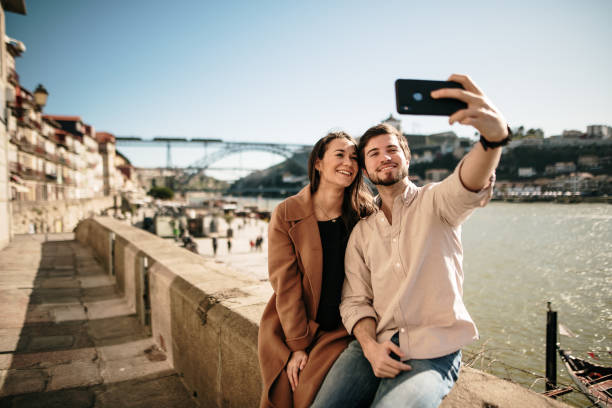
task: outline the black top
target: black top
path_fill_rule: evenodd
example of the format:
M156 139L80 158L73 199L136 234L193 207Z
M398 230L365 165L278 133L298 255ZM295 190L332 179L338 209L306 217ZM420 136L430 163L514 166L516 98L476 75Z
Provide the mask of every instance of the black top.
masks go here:
M344 280L344 257L349 235L342 218L337 218L329 221L319 221L318 223L323 253L323 262L322 285L320 301L316 320L322 330L329 331L337 329L341 324L341 319L339 309L342 288Z

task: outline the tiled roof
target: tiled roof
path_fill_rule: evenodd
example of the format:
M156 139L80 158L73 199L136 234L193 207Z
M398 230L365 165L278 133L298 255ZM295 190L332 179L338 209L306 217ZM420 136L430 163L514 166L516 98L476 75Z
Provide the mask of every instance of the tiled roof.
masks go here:
M44 115L45 118L49 118L58 121L82 121L82 119L78 116L74 116L56 115Z
M113 134L106 132L97 132L96 135L96 140L100 143L115 143L115 137Z

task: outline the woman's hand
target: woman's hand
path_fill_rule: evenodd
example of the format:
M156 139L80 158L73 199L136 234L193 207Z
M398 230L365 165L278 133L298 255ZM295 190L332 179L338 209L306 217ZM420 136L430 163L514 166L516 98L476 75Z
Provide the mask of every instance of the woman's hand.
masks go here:
M294 351L291 355L286 367L286 370L290 384L293 392L298 385L299 376L299 372L305 368L308 358L308 354L304 351Z

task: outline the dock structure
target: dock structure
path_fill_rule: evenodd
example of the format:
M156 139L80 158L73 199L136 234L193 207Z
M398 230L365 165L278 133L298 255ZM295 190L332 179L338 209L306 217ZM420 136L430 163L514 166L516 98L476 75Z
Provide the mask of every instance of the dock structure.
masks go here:
M0 369L0 406L23 407L33 406L108 407L257 407L261 391L257 346L258 322L272 291L268 281L240 273L221 260L192 253L152 234L105 216L82 220L74 234L18 235L0 254ZM543 396L510 382L468 367L463 367L457 384L440 407L568 407L563 403Z

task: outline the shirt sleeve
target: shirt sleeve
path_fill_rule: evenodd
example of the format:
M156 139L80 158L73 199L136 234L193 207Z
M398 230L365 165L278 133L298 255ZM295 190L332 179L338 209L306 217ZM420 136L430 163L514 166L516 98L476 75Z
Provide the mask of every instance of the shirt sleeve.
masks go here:
M280 214L285 206L279 204L272 215L268 230L268 266L270 282L276 295L276 308L285 337L285 342L291 351L304 350L311 344L317 331L318 325L314 320L308 319L304 302L301 275L299 270L295 248L288 234L289 224L281 219Z
M340 307L340 312L344 326L350 335L356 323L360 320L367 317L371 317L378 322L378 316L372 305L373 294L371 280L371 275L364 258L362 228L360 228L365 221L361 220L351 233L345 254L345 280L343 285L342 296Z
M483 207L491 200L495 178L495 173L491 174L489 184L479 191L472 191L466 188L460 176L460 171L463 164L463 159L451 175L441 182L430 185L429 192L431 196L433 208L441 219L448 224L455 227L464 222L471 214L475 208Z

